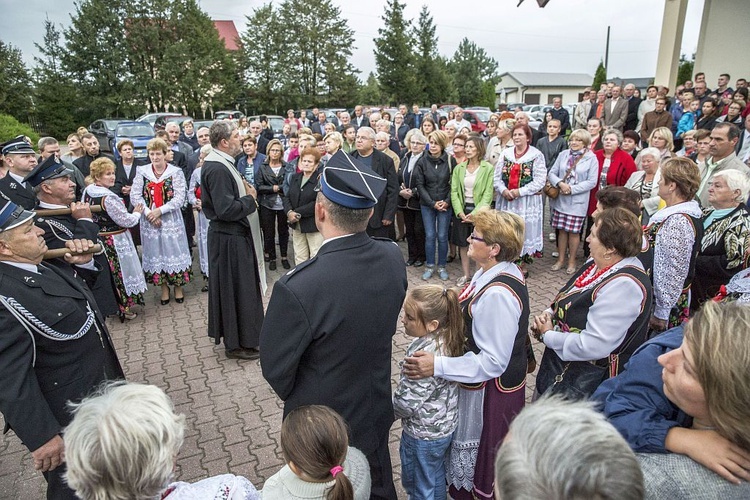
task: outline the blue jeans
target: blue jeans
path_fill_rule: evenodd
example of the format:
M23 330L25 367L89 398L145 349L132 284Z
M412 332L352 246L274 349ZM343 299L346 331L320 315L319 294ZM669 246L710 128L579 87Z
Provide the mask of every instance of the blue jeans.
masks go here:
M449 448L452 440L452 435L436 440L419 440L402 431L400 450L402 473L402 484L410 500L445 500L447 495L445 467Z
M440 211L433 208L422 205L421 210L425 232L425 240L426 262L427 266L434 266L435 262L436 239L437 239L438 261L438 267L445 267L447 262L448 246L450 224L452 217L452 210Z

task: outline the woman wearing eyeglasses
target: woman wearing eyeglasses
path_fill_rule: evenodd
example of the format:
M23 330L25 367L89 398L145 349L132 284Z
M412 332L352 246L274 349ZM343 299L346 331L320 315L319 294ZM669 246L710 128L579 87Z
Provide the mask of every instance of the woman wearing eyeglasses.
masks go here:
M277 270L275 240L277 231L283 269L291 269L287 256L289 230L282 200L283 192L284 175L286 168L286 164L281 158L283 151L283 146L279 140L275 139L270 141L267 147L267 155L266 160L261 166L255 181L255 186L258 193L258 202L260 210L260 221L262 229L264 242L264 254L270 270Z
M468 256L480 267L459 299L463 310L466 339L466 353L460 357L435 356L426 352L418 352L404 361L404 373L411 378L418 379L433 376L460 383L459 396L458 427L454 434L446 470L452 499L492 498L495 452L507 433L509 424L525 404L525 382L527 370L526 343L530 308L526 282L520 269L514 262L519 256L524 243L524 221L516 214L495 211L485 207L473 212L474 230L469 236Z

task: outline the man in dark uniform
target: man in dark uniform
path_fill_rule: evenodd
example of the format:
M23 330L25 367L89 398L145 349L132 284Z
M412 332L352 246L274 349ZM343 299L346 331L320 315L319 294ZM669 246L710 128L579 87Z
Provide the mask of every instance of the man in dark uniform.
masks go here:
M351 429L351 445L361 450L367 457L371 468L372 498L396 499L388 445L389 430L394 420L390 385L392 342L407 286L404 260L397 245L386 240L370 238L365 231L374 207L386 187L386 180L342 151L338 151L330 158L320 177L320 189L315 207L316 225L325 240L317 255L289 272L275 284L261 334L261 366L264 377L284 402L284 415L303 405L319 404L328 406L341 414Z
M0 381L0 409L8 427L12 429L31 452L35 468L43 473L48 483L47 499L73 499L77 498L64 481L62 429L72 420L67 401L77 402L94 390L102 381L124 377L102 315L98 311L92 293L80 278L84 275L95 280L96 269L92 268L91 255L78 255L93 243L83 240L73 240L66 242L70 253L64 258L68 263L82 266L75 270L63 262L59 267L40 264L47 247L42 236L43 231L34 225L33 214L10 202L0 205Z
M213 124L210 129L211 146L215 149L205 158L201 173L201 200L203 213L210 221L207 238L209 261L209 296L208 333L218 345L224 338L227 357L241 359L257 359L260 333L263 317L262 294L265 290L265 269L262 258L260 227L257 214L256 191L241 177L234 164L234 158L241 150L239 132L234 124L228 121L220 121Z
M39 203L39 209L71 209L71 214L38 217L36 223L44 232L44 239L51 250L65 247L67 241L73 239L84 239L94 241L98 239L99 226L93 222L89 203L75 202L75 186L69 170L53 155L39 165L23 180L33 188ZM94 257L94 261L101 267L100 275L92 287L99 309L105 316L118 314L119 310L114 283L106 255L103 251Z
M38 165L34 149L25 141L23 136L18 136L0 146L4 160L9 169L8 174L0 180L0 200L10 200L28 210L34 209L36 204L36 198L31 187L23 179Z

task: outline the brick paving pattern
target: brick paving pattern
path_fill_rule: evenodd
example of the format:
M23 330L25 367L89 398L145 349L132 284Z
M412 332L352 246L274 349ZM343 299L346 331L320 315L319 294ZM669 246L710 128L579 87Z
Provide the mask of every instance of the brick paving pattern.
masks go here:
M185 441L177 460L176 479L191 482L213 475L228 473L245 476L258 488L283 465L279 437L283 404L262 377L259 361L240 361L225 358L223 345L215 346L207 334L207 294L199 292L203 281L199 278L185 288L185 303L160 306L158 288L152 288L146 295L146 307L141 309L136 319L122 324L116 319L107 322L128 380L155 385L164 389L174 402L177 412L186 415ZM30 454L13 432L0 437L0 498L45 498L46 485L43 476L34 470ZM551 272L553 244L546 242L545 257L531 265L528 283L532 315L544 310L567 279L564 271ZM395 484L400 498L407 498L400 484L399 445L401 426L398 420L391 429L390 444ZM398 379L398 364L411 340L405 336L400 323L393 341L392 380L394 387ZM421 285L423 268L408 268L409 287ZM447 266L451 278L445 286L453 285L461 273L458 260ZM269 288L264 303L270 297L273 283L283 274L282 270L268 273ZM535 373L527 377L527 398L534 387ZM541 346L535 342L537 362L541 361ZM196 251L194 269L199 269ZM406 243L400 243L402 250L406 253ZM435 276L430 282L441 283ZM5 425L0 414L0 427Z

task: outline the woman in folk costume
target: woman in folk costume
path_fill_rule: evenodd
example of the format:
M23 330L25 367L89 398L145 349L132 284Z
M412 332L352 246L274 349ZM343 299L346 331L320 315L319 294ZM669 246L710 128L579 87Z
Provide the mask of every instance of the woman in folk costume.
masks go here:
M169 285L174 286L175 301L179 303L184 302L183 286L189 282L191 277L191 259L181 211L186 195L186 181L181 169L166 162L167 143L157 138L149 141L147 148L152 163L138 167L131 191L131 203L135 205L141 204L145 206L141 224L143 267L147 282L161 287L161 305L167 305L170 299Z
M87 186L82 197L82 202L102 206L102 212L92 214L92 220L100 226L99 237L103 244L113 277L118 303L120 321L131 320L138 315L130 309L134 304L144 305L143 294L147 289L140 260L128 228L133 227L139 222L144 206L140 204L134 207L133 214L129 213L122 199L109 189L115 184L115 165L109 158L103 157L93 161L90 166L90 179L92 183Z
M193 172L190 179L187 194L189 203L198 211L197 223L198 246L200 266L204 279L205 283L201 290L203 292L208 292L208 286L207 281L208 277L208 261L207 238L209 222L202 210L201 195L201 178L202 166L206 156L213 150L209 143L202 147L199 154L199 159L197 167Z
M537 149L531 146L532 134L528 125L516 124L512 131L513 148L505 149L496 166L494 181L494 186L497 193L496 206L498 210L511 212L520 216L525 221L525 240L521 253L520 266L525 276L529 275L525 266L533 261L533 257L540 255L543 249L543 206L541 192L547 178L547 171L543 154Z

